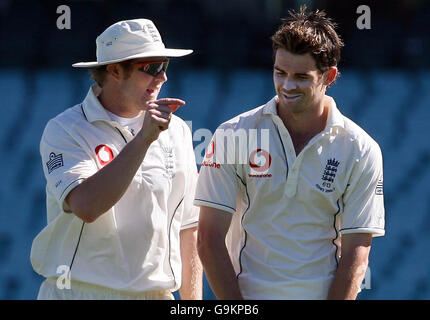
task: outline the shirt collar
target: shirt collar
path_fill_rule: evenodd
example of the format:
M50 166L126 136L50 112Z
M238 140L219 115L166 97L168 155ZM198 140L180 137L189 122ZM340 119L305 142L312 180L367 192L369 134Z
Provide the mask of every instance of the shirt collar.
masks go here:
M268 102L266 104L263 108L263 114L275 115L278 116L277 111L277 101L278 97L276 96L275 96Z
M97 97L100 92L100 90L97 85L93 85L89 90L87 95L82 104L84 112L86 117L89 122L99 121L103 121L112 122L111 118L105 109L101 104Z
M329 112L327 118L326 126L324 131L331 133L334 129L339 128L344 128L344 121L343 116L338 109L334 100L332 97L325 95L325 103L329 105ZM267 114L271 115L278 116L277 109L277 101L279 97L275 96L268 102L266 104L263 108L263 114Z
M339 128L344 128L344 120L343 116L340 111L339 111L335 102L333 98L329 96L325 96L325 103L329 104L329 110L326 124L325 131L331 133Z

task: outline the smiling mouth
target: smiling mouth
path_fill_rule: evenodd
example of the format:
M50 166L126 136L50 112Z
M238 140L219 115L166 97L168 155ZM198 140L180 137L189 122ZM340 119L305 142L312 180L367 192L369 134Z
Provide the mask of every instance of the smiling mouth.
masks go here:
M283 95L286 99L286 100L290 101L295 100L302 96L302 94L285 94Z

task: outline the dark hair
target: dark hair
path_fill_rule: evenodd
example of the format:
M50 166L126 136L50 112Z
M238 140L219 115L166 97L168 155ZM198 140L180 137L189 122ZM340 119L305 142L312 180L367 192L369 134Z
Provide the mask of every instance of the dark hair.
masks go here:
M299 12L289 11L289 17L282 19L283 23L271 38L275 56L277 49L282 48L294 54L303 54L310 53L315 60L317 67L321 73L326 72L331 66L336 66L340 59L340 51L344 44L335 30L337 26L331 19L327 17L325 12L317 10L315 12L307 11L306 4L300 7Z
M108 71L107 70L107 65L103 65L89 70L89 73L93 81L97 83L99 87L103 87ZM120 66L125 70L125 78L129 78L131 71L131 66L129 63L125 62L119 62Z

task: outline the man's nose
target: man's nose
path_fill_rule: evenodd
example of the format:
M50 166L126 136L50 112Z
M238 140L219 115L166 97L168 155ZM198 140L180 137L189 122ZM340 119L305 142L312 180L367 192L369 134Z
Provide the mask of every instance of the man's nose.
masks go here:
M297 83L295 81L288 77L286 77L284 82L283 84L283 88L288 91L289 90L293 90L297 88Z
M166 82L168 80L166 72L163 70L159 72L155 78L158 82Z

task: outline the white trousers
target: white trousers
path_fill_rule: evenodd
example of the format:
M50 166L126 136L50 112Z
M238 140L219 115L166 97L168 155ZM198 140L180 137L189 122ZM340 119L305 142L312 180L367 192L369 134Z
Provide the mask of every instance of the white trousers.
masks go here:
M42 283L37 298L39 300L174 300L174 296L169 290L153 291L144 292L140 293L119 291L86 283L71 281L71 288L58 289L55 278L49 278Z

